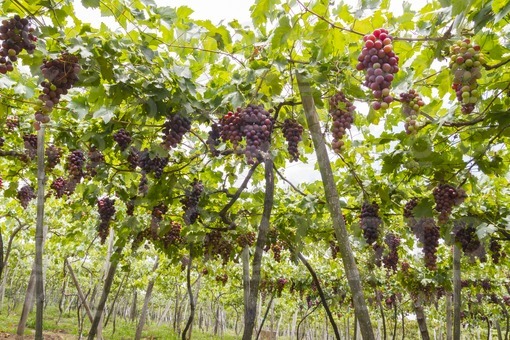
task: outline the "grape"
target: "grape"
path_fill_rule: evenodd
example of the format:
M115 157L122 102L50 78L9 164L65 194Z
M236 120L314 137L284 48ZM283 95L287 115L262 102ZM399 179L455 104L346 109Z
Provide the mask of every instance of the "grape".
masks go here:
M172 245L176 245L181 243L185 240L180 235L182 227L178 222L172 221L170 224L170 229L164 235L160 237L161 242L162 242L164 247L167 249Z
M414 89L410 89L408 92L400 94L400 100L402 104L402 112L404 116L405 120L405 129L407 134L412 134L416 133L418 129L417 118L421 108L424 104L423 100L416 92Z
M220 274L216 275L215 279L217 282L221 282L224 286L228 280L228 276L225 272L224 274Z
M225 265L228 261L233 248L229 241L224 238L220 231L214 230L205 235L203 246L204 246L204 254L214 255L212 256L219 255L222 259Z
M242 129L242 133L246 140L245 156L248 164L254 164L255 160L258 156L260 151L264 152L268 151L270 138L273 126L273 122L268 111L264 110L263 106L258 106L250 104L240 112L240 117L243 123Z
M123 129L118 130L113 136L114 141L117 142L118 145L121 151L123 151L131 144L132 140L131 134L129 132L122 128Z
M418 204L419 202L418 198L414 197L413 196L405 205L403 215L406 218L412 218L414 217L413 210Z
M182 199L181 202L183 205L184 215L183 220L189 225L193 224L199 216L198 205L200 197L204 189L202 182L196 179L191 183L191 189L186 192L185 198Z
M2 40L0 51L0 73L4 74L13 70L14 68L12 63L17 61L19 53L23 50L26 50L28 54L32 54L37 46L33 43L38 39L34 35L34 29L30 24L27 18L22 19L19 15L15 15L14 17L8 20L7 19L3 20L0 26L0 40Z
M374 262L377 267L381 267L382 263L384 248L384 247L377 242L375 242L372 246L372 248L374 252Z
M342 139L348 128L349 130L353 121L354 117L353 115L355 107L351 102L346 99L343 93L340 91L331 98L329 102L330 106L329 113L333 120L331 130L333 137L332 147L335 152L338 153L343 149L344 143Z
M249 233L242 234L237 237L236 241L238 245L242 248L246 247L246 246L250 247L255 243L256 235L254 232L247 232Z
M285 286L289 281L286 279L282 277L281 277L276 280L276 289L278 296L281 296L281 294Z
M152 218L151 219L151 235L154 240L158 240L158 234L159 226L164 214L168 211L168 208L166 204L162 203L159 204L153 207L151 214Z
M464 190L460 188L455 188L448 184L441 184L433 190L434 199L436 204L435 208L440 214L438 219L439 223L446 223L448 220L454 206L461 204L467 196Z
M145 150L139 153L138 164L143 171L147 174L153 172L155 178L160 178L162 175L164 167L167 165L169 160L168 157L163 158L156 156L151 159L149 152L146 148Z
M238 143L242 140L242 125L243 127L242 121L240 117L240 113L241 109L240 108L235 112L230 112L226 115L220 119L220 135L223 142L227 141L231 142L234 148L237 148Z
M372 108L376 110L383 109L387 109L394 98L389 93L389 89L394 78L394 74L398 72L398 56L394 53L392 44L393 38L386 29L375 29L372 34L365 35L363 39L365 45L358 58L357 70L365 70L365 80L364 85L371 89L375 100L372 104Z
M474 109L480 95L478 89L477 80L481 78L481 70L486 61L483 55L480 51L480 46L473 43L468 39L462 41L458 41L450 47L450 52L451 56L450 63L450 68L454 78L452 86L456 94L457 99L461 104L461 109L462 113L467 114L471 113Z
M74 150L68 155L67 160L67 170L69 174L71 181L76 182L74 183L79 183L84 174L83 172L83 168L85 161L84 153L80 150Z
M183 137L186 133L190 131L191 127L191 121L187 118L176 114L168 116L164 124L163 133L163 140L162 144L165 148L170 149L175 147L182 142Z
M494 238L491 238L490 240L489 247L493 261L496 264L498 264L500 260L501 255L501 251L502 247L498 241Z
M439 244L439 229L436 225L433 218L420 218L417 223L417 229L421 231L421 233L418 238L419 238L423 245L423 249L425 264L426 267L431 270L435 270L437 258L436 254L437 248Z
M138 166L139 160L140 151L134 147L131 147L129 151L129 153L127 159L129 167L130 168L134 170Z
M104 164L105 158L104 160L104 155L95 147L93 146L88 152L88 161L86 167L88 175L92 177L94 177L97 173L97 172L96 168L102 164Z
M286 119L283 126L282 130L285 138L287 142L287 149L291 157L291 162L297 161L299 159L299 155L298 144L302 139L303 128L296 120L292 119Z
M50 120L48 113L52 110L55 105L59 103L61 96L67 94L68 90L77 82L81 69L78 63L78 56L63 51L58 59L43 60L43 64L40 68L43 75L46 80L41 83L42 88L42 92L39 96L39 100L41 101L41 107L35 114L36 121L42 123L48 123Z
M144 196L147 194L148 190L148 181L146 175L147 174L143 171L142 170L140 181L138 187L138 191L140 195Z
M55 197L60 198L65 194L66 194L67 182L63 177L59 177L55 179L50 186L50 188L54 190Z
M36 157L37 153L37 135L33 134L25 134L23 137L24 142L25 152L30 159L34 159Z
M5 140L3 137L0 137L0 148L4 146Z
M50 171L55 168L56 165L60 163L61 155L62 157L62 150L54 145L50 145L45 151L46 158L47 162L46 166L49 171Z
M206 142L213 156L217 156L221 153L215 148L220 144L221 132L221 130L219 125L215 123L211 125L211 129L208 134L208 138Z
M279 241L279 240L272 244L271 245L271 251L273 252L273 256L276 262L281 262L281 253L284 248L283 243L283 242Z
M8 116L6 119L6 125L7 129L11 131L19 127L19 118L16 116Z
M377 203L374 202L371 204L365 201L362 206L360 218L360 226L363 231L363 235L365 239L368 244L372 244L377 241L379 235L379 231L382 221L378 214L379 207Z
M17 193L17 197L21 204L24 209L26 209L27 208L30 201L36 198L36 193L35 195L34 190L30 185L25 185L19 189Z
M453 233L454 231L455 242L459 243L464 253L471 254L480 248L481 244L476 233L476 228L473 223L466 223L463 221L458 221L458 220L454 222L454 226Z
M126 215L129 216L133 216L135 207L135 198L131 198L129 201L125 202L126 206Z
M384 267L395 272L397 271L398 260L399 260L397 249L400 244L400 239L396 235L392 233L388 233L385 238L385 242L388 247L389 251L384 257L382 261L383 261Z
M105 244L104 243L108 235L110 221L114 217L116 210L114 204L116 200L105 197L100 199L99 199L97 204L98 206L98 210L100 218L100 223L98 229L99 237L100 235L101 244Z

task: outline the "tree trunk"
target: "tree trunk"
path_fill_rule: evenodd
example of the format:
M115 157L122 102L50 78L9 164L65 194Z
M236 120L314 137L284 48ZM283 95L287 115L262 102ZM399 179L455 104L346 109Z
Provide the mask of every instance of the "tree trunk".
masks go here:
M90 331L89 330L88 340L93 340L98 332L98 329L100 325L100 322L102 319L105 305L112 286L120 255L122 251L121 247L116 249L114 258L111 262L106 276L103 289L102 294L97 307L93 322L92 323Z
M133 288L133 299L130 310L130 316L129 316L131 321L135 321L136 317L137 303L137 292L136 288Z
M309 130L311 134L317 158L325 192L327 204L330 212L341 256L353 299L355 314L359 321L360 327L364 340L370 340L374 339L374 335L367 306L364 299L363 290L359 273L349 241L349 237L341 211L339 197L332 171L324 139L315 106L309 81L300 73L296 71L296 76Z
M265 245L269 228L271 213L273 205L274 187L273 160L268 152L265 162L265 193L264 204L261 221L259 227L256 246L252 264L252 274L249 287L250 291L248 306L246 310L244 324L243 340L251 340L255 324L260 278L260 274L262 261L263 249Z
M451 340L453 339L452 328L453 323L452 322L452 312L453 314L452 307L452 294L451 292L447 292L445 297L446 299L446 340Z
M458 245L454 244L453 249L453 303L454 313L453 328L453 340L460 340L461 330L461 322L460 318L461 312L461 251Z
M258 340L264 324L265 320L266 320L275 296L275 293L273 293L268 304L266 311L260 323L256 337L256 340Z
M250 281L249 262L250 258L249 251L249 247L247 244L243 249L242 253L241 254L243 269L243 277L242 275L243 283L244 311L244 315L246 316L248 312L248 308L250 293Z
M189 298L190 310L190 314L186 325L182 333L182 340L185 340L191 338L191 327L194 319L196 303L193 294L191 282L191 272L193 257L193 246L191 243L189 254L189 259L187 267L186 277L187 289ZM189 335L187 334L189 329ZM197 293L198 295L198 290Z
M77 290L78 294L79 297L85 309L90 322L92 323L93 321L92 313L91 312L85 297L82 291L78 282L71 266L66 257L65 261L65 265L68 267L70 275Z
M419 327L419 330L422 340L430 340L430 338L427 326L426 319L421 301L421 296L418 296L414 302L414 307L416 315L417 322Z
M151 279L148 284L147 290L145 295L144 302L140 317L139 322L136 329L135 340L140 340L141 338L143 329L145 324L149 302L151 297L156 278L156 274L155 273L158 267L159 263L159 257L157 257L151 273L153 275Z
M34 301L35 279L35 263L34 263L29 280L26 293L20 320L18 324L17 331L17 336L23 336L30 311L32 310L35 300Z

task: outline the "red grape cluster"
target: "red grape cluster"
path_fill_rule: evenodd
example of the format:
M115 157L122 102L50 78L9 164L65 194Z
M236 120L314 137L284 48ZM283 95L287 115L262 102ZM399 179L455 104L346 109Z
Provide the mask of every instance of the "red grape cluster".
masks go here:
M221 138L224 142L229 141L235 149L243 138L242 133L242 128L243 124L240 116L241 108L237 108L236 112L229 112L221 118L219 123L220 133Z
M58 177L51 183L50 188L54 190L55 197L59 198L63 197L63 195L67 193L67 189L68 185L67 181L62 177Z
M332 145L334 151L338 153L343 149L344 143L342 139L345 134L347 129L350 129L352 122L353 124L355 106L349 101L341 91L339 91L330 99L329 104L330 106L329 113L332 118L333 122L331 127L331 131L333 136L333 140Z
M142 171L140 181L138 187L138 191L140 195L145 196L147 193L149 188L148 187L148 180L145 172Z
M382 221L378 214L379 207L376 202L370 203L365 201L362 206L360 218L360 226L363 231L363 235L365 239L368 244L372 244L377 241L379 234L380 228L382 224Z
M17 193L17 197L21 204L24 209L26 209L27 208L30 201L36 198L36 193L35 195L34 190L30 185L25 185L19 189Z
M220 274L216 275L215 279L217 282L221 282L224 286L228 280L228 275L225 273L222 274Z
M58 147L54 145L50 145L46 148L45 153L47 162L46 166L49 171L50 171L55 168L56 165L60 163L60 161L62 154L62 150Z
M223 264L226 264L228 261L233 248L229 241L224 238L220 231L214 230L208 233L207 233L204 239L204 253L211 255L220 255L223 261Z
M208 134L208 138L206 142L213 156L217 156L221 153L215 148L220 144L221 132L220 127L215 123L211 124L211 129Z
M417 229L421 231L418 237L423 245L423 249L425 264L426 267L431 270L435 270L437 258L436 254L437 248L439 244L439 227L435 223L433 218L420 218L417 223Z
M201 181L195 179L191 184L191 190L187 190L185 197L180 201L183 205L184 214L183 218L186 224L190 225L194 223L198 219L199 215L198 205L200 197L204 189L204 187Z
M404 218L413 218L414 216L413 209L417 206L419 202L418 198L414 197L413 197L405 204L403 214Z
M238 236L236 240L237 244L242 248L246 247L250 247L254 244L256 239L256 235L255 232L248 232Z
M159 231L159 225L163 218L163 215L167 213L168 209L167 205L165 203L161 203L153 207L151 214L152 218L151 219L151 235L154 240L158 239Z
M388 233L385 238L385 242L389 250L382 260L385 268L389 270L393 270L393 272L396 272L399 258L397 250L401 242L399 237L392 233Z
M283 244L284 243L278 240L276 242L272 243L270 247L272 252L273 252L273 256L276 262L281 262L281 253L284 248Z
M99 150L94 146L92 146L87 155L88 161L86 165L87 174L92 177L96 176L97 174L97 168L103 164L104 164L105 160L104 156L100 150Z
M412 134L416 133L418 129L417 120L418 115L422 106L424 106L424 103L421 97L414 89L410 89L408 92L400 94L400 100L402 104L402 112L405 118L405 129L407 134Z
M455 242L459 243L464 253L471 254L480 249L481 243L476 233L476 226L472 223L466 223L463 221L455 221L454 226L454 230L453 228L455 238Z
M500 260L501 255L501 251L502 247L498 241L494 238L491 238L489 244L489 251L490 249L492 259L495 264L498 264Z
M37 135L33 134L26 134L23 136L25 152L30 159L34 159L37 154Z
M163 140L162 144L165 148L170 149L175 147L182 142L183 137L186 133L190 131L191 127L191 121L187 118L177 114L168 116L163 128Z
M114 140L118 145L121 151L123 151L131 144L132 140L131 134L127 131L122 128L112 135Z
M303 128L296 120L292 119L285 119L282 130L285 138L287 142L287 149L291 157L291 162L297 161L299 159L299 155L298 144L302 139Z
M127 158L129 169L130 167L133 171L138 166L140 153L138 149L134 147L131 147L128 154Z
M160 236L160 240L162 243L165 249L167 249L172 245L174 245L179 244L183 242L183 239L181 235L181 231L182 227L180 223L173 221L170 224L170 229L164 235Z
M393 38L386 29L375 29L372 34L366 35L363 38L365 45L358 58L357 70L366 70L365 81L364 85L371 89L374 97L377 100L372 103L372 108L376 110L381 109L387 109L394 98L390 94L389 89L394 78L394 74L398 72L398 63L399 59L394 52L392 44Z
M12 131L19 127L19 118L16 116L7 116L6 121L6 126L8 130Z
M0 40L3 40L0 49L0 73L4 74L13 70L14 68L12 63L16 61L20 52L24 49L26 50L28 54L32 54L36 47L34 43L38 39L33 35L34 28L30 26L29 20L26 18L21 18L18 14L13 17L14 18L2 20L0 28Z
M126 208L126 215L128 216L132 216L134 215L135 203L135 198L131 198L131 199L125 202Z
M79 183L84 174L83 169L85 162L85 156L81 150L75 150L68 154L66 167L69 174L70 180L76 183Z
M480 95L478 89L477 80L481 78L481 68L486 62L484 57L480 50L480 46L471 43L470 39L466 39L462 41L457 41L454 45L450 47L451 58L450 63L450 67L454 78L452 88L455 90L457 99L462 105L461 111L466 114L471 113L474 109L476 103Z
M448 184L441 184L433 190L433 194L436 205L434 209L440 213L440 214L438 219L439 223L446 223L448 220L454 206L461 204L467 196L464 190L460 188L456 188Z
M281 277L276 280L276 289L278 296L281 296L281 294L285 286L289 281L286 279L282 277Z
M67 94L68 90L77 82L81 68L78 62L78 56L63 51L58 59L45 60L41 67L41 71L46 80L40 84L43 88L42 93L39 97L42 103L42 107L35 114L35 118L37 122L46 123L50 121L48 114L60 100L61 96Z
M164 167L168 164L169 158L165 157L154 156L154 158L151 158L148 150L146 149L139 153L138 164L144 173L148 174L153 172L155 178L159 178L162 176Z
M114 216L116 211L114 206L115 200L107 197L99 199L97 205L100 218L100 223L98 228L98 232L100 239L102 245L105 241L108 235L109 227L110 222Z

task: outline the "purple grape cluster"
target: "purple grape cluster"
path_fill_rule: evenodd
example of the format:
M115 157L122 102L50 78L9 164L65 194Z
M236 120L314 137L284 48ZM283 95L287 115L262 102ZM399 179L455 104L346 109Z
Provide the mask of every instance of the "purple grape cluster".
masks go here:
M78 75L81 70L77 56L63 51L58 59L45 60L41 67L41 71L46 80L41 83L42 88L43 88L39 98L42 103L41 109L37 110L35 114L35 118L37 122L46 123L50 121L48 114L60 100L61 96L67 94L68 90L78 81Z
M185 197L180 201L183 205L184 214L183 218L186 224L190 225L194 223L199 216L198 203L204 189L203 183L195 178L191 185L191 190L186 191Z
M98 227L98 233L100 238L101 244L104 244L109 232L109 226L110 222L114 216L116 211L114 204L115 200L108 197L100 198L97 203L100 220L100 223Z
M413 218L414 216L413 209L417 206L419 202L418 198L414 197L413 197L406 203L404 207L403 214L404 218Z
M282 131L287 142L287 149L291 157L291 162L297 161L300 154L298 148L298 144L302 139L303 127L294 119L285 119L283 126Z
M105 160L104 156L100 150L93 146L88 152L87 156L88 160L86 166L87 174L92 177L96 176L97 174L97 169L100 165L104 164Z
M387 109L393 100L389 90L395 74L399 71L398 62L400 58L394 53L392 44L393 38L386 29L375 29L372 34L365 35L363 39L365 45L358 58L357 70L366 70L364 85L371 89L373 95L376 100L372 103L372 108L376 110L383 109Z
M55 197L60 198L67 193L68 183L63 177L58 177L51 183L50 187L54 192Z
M173 221L171 221L169 230L163 235L159 237L159 238L163 245L165 249L167 249L172 245L176 245L182 243L184 240L181 235L181 231L182 227L180 223Z
M152 208L151 217L151 235L153 239L154 240L158 239L159 235L159 227L164 215L168 210L168 206L164 203L160 203Z
M132 140L131 134L127 131L122 128L112 135L114 140L118 145L120 150L123 151L131 144Z
M37 46L34 43L38 40L34 33L34 29L30 24L28 18L22 18L18 15L16 15L12 18L2 20L0 27L0 40L2 40L0 51L0 74L5 74L14 70L13 63L17 61L19 53L23 50L26 50L28 54L32 54Z
M453 232L454 230L455 242L461 245L463 252L467 254L472 254L476 251L480 249L481 243L476 233L476 226L472 223L466 223L462 221L455 221Z
M221 132L219 125L215 123L211 124L211 129L208 134L208 138L206 142L213 156L217 156L221 153L215 148L220 144Z
M340 153L344 146L344 142L342 140L345 134L347 129L350 129L352 124L354 120L354 114L355 106L348 100L346 98L343 92L339 91L334 96L330 98L329 103L330 108L329 113L332 118L332 123L331 130L333 138L332 146L334 151L337 153Z
M436 270L437 255L436 254L440 236L439 231L439 227L435 223L433 218L420 218L417 223L417 229L421 231L419 238L423 245L423 249L425 265L428 269L432 270Z
M236 239L237 244L242 248L247 247L245 246L250 247L254 244L256 239L256 235L255 232L246 232L248 233L244 233L238 236Z
M464 190L460 188L456 188L448 184L442 184L438 185L433 191L433 194L436 205L434 209L440 213L440 214L438 219L439 223L446 223L448 220L454 206L461 204L467 196Z
M491 238L489 244L489 251L490 249L492 259L495 264L498 264L500 261L501 255L501 251L502 247L500 243L494 238Z
M31 200L35 199L36 195L33 188L29 185L25 185L19 189L17 193L17 197L21 204L24 209L26 209Z
M486 62L484 57L480 50L480 46L473 43L468 39L462 41L458 41L450 47L451 58L450 61L450 67L454 78L452 87L456 93L457 100L462 104L461 109L462 113L467 114L471 113L474 109L480 95L477 82L482 76L481 71L482 67Z
M417 123L417 120L421 107L425 105L421 97L414 89L411 89L407 92L400 94L400 101L402 104L402 112L404 116L405 120L405 129L407 134L412 134L416 133L419 127Z
M270 248L273 253L273 256L276 262L280 263L281 261L281 252L283 251L284 247L283 242L282 242L278 240L277 241L271 244Z
M35 158L37 154L37 135L33 134L26 134L23 136L25 152L27 156L31 159Z
M19 118L16 116L7 116L6 121L6 126L9 131L12 131L19 127Z
M242 132L242 128L243 124L240 116L241 108L238 108L236 112L229 112L224 116L220 120L219 124L220 132L221 139L225 142L229 141L234 146L232 147L236 148L243 137Z
M165 157L154 156L154 158L151 158L148 150L146 149L139 153L138 165L146 174L153 173L155 178L159 178L162 176L164 167L168 164L169 158Z
M47 170L51 171L51 170L55 168L55 166L59 164L62 154L62 150L58 147L54 145L50 145L45 149L46 161L47 161L46 166Z
M385 238L385 242L389 250L387 254L383 257L382 261L385 268L389 270L393 270L393 272L396 272L399 258L398 255L398 247L401 242L399 237L392 233L388 233Z
M138 193L143 196L145 196L147 193L149 188L148 187L148 180L145 172L143 171L142 171L139 184L138 187Z
M214 230L206 234L203 245L205 254L208 254L213 256L218 255L222 258L224 264L226 264L228 261L232 252L233 248L229 241L224 238L220 231Z
M379 236L380 230L381 224L382 226L382 221L378 214L379 208L378 204L376 202L370 203L365 201L362 206L360 217L360 225L363 232L363 235L367 243L371 245L376 242Z
M68 155L66 167L69 175L70 180L78 184L82 178L84 174L83 169L85 162L85 157L83 151L79 150L74 150Z
M191 121L187 118L177 114L168 116L163 128L163 140L162 145L167 149L174 148L182 142L183 137L186 133L190 131L191 127Z

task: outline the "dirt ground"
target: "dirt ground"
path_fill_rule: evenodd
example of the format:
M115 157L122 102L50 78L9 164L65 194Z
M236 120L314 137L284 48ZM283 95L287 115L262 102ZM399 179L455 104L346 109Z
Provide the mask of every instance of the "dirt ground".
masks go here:
M43 334L45 340L73 340L77 339L77 337L67 334L63 333L65 332L60 333L50 332L44 332ZM21 338L22 337L17 337L16 335L3 332L0 332L0 338L1 340L5 339L12 340L25 340L32 339L35 337L32 335L26 335Z

